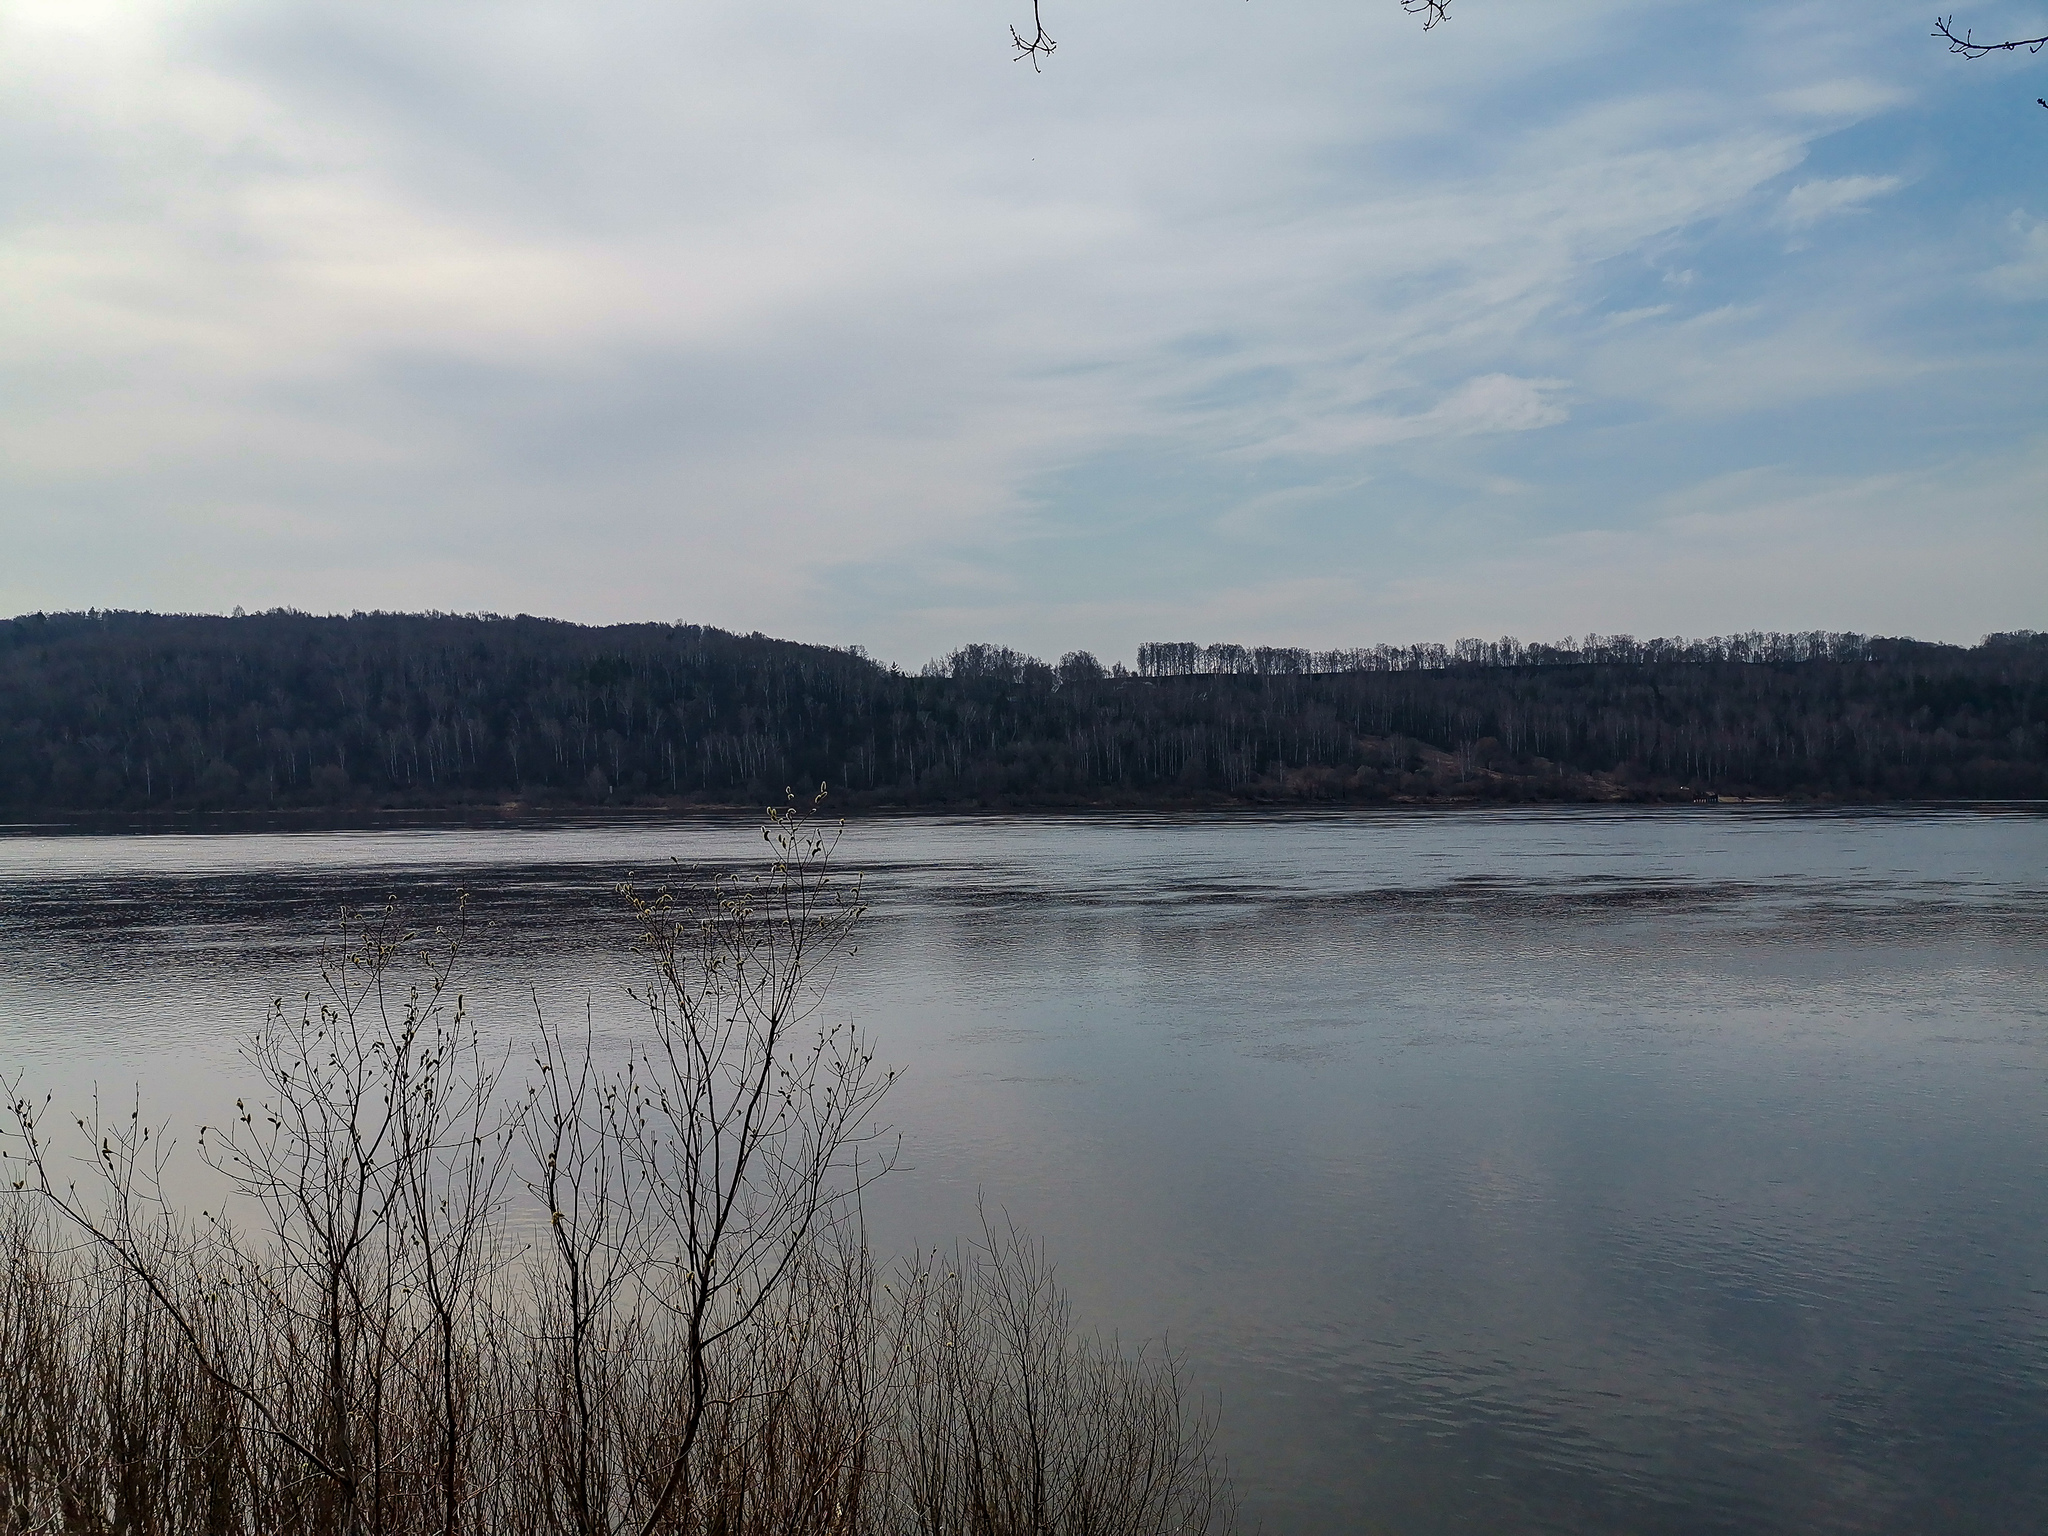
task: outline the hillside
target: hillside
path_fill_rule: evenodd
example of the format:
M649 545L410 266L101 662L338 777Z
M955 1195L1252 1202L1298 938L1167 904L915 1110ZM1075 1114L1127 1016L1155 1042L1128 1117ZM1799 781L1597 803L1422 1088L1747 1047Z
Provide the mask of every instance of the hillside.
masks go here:
M0 622L0 805L14 812L528 804L757 804L824 781L843 807L1033 806L1335 801L1673 799L1710 795L1859 799L2024 798L2048 796L2048 637L2021 632L1969 648L1851 636L1751 636L1697 643L1608 640L1532 648L1506 642L1323 653L1172 644L1143 647L1136 674L1072 654L1055 667L997 647L971 646L915 677L844 651L686 625L585 626L528 617L373 614L327 618L280 611L234 618L117 613L34 615Z

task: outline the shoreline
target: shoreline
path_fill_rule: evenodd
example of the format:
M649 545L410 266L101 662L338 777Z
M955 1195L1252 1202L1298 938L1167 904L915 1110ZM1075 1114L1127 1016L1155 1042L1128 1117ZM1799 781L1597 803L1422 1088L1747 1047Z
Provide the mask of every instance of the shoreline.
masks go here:
M2048 800L2004 797L1870 798L1700 795L1584 798L1428 797L1340 800L1166 800L1000 804L959 802L904 806L825 806L819 814L826 821L863 822L992 818L1017 820L1133 816L1259 816L1275 820L1365 813L1429 815L1464 812L1737 810L1914 812L1957 811L2048 811ZM752 821L762 816L764 806L746 803L644 803L604 806L518 802L416 806L300 807L225 810L103 811L48 808L0 811L0 836L41 833L198 833L402 829L407 827L486 826Z

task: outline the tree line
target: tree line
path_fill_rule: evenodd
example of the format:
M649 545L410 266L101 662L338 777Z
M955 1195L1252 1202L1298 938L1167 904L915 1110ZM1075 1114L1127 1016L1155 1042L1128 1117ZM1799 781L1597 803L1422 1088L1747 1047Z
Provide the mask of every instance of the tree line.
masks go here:
M1329 651L1162 642L1140 647L1135 669L1072 651L1053 664L1000 645L967 645L912 675L861 653L677 623L592 627L524 616L376 613L326 618L282 610L233 618L110 612L31 615L0 623L0 805L16 812L530 804L763 804L822 781L847 808L1473 800L1598 800L1773 796L1852 799L2035 798L2048 794L2048 636L2022 630L1967 647L1833 633L1751 634L1696 641L1597 636L1545 645L1506 640Z
M1589 635L1547 643L1525 643L1510 635L1494 641L1467 637L1452 644L1428 643L1319 651L1287 647L1248 647L1228 643L1154 642L1139 646L1137 674L1146 677L1205 675L1288 675L1366 671L1439 671L1454 667L1504 667L1657 663L1867 661L1897 657L1922 647L1920 642L1823 631L1785 633L1756 631L1699 639L1672 637L1639 640L1630 634Z

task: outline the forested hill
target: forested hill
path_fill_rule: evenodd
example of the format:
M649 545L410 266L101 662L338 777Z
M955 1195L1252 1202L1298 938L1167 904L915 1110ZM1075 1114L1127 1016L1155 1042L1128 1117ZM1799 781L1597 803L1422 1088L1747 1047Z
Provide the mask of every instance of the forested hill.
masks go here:
M328 618L282 611L230 618L114 613L36 615L0 622L0 805L13 812L524 804L762 804L827 782L840 806L988 806L1494 799L1673 799L1710 795L1892 799L2048 797L2048 635L2007 634L1970 648L1840 635L1755 635L1692 643L1607 637L1547 647L1498 642L1324 653L1170 644L1143 647L1135 674L1072 653L1055 667L998 647L970 646L914 677L850 652L679 624L593 628L535 618L375 614Z

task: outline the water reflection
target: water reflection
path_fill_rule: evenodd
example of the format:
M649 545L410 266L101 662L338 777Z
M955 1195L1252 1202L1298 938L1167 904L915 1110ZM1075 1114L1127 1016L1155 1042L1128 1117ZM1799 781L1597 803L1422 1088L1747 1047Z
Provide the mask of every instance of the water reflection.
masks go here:
M879 821L852 828L842 854L864 872L875 914L838 997L910 1071L890 1102L907 1165L875 1194L869 1217L888 1246L944 1242L971 1228L978 1193L1047 1235L1086 1314L1130 1337L1167 1331L1225 1403L1225 1435L1252 1513L1280 1532L2038 1530L2048 1514L2048 1179L2043 1093L2048 824L2035 815L1719 812ZM396 898L433 921L470 889L479 923L466 980L489 1026L514 1038L533 1003L616 1019L626 937L613 887L622 874L749 855L745 824L644 822L197 836L0 836L0 1054L61 1093L145 1080L155 1102L205 1113L270 995L305 983L313 945L340 906Z

